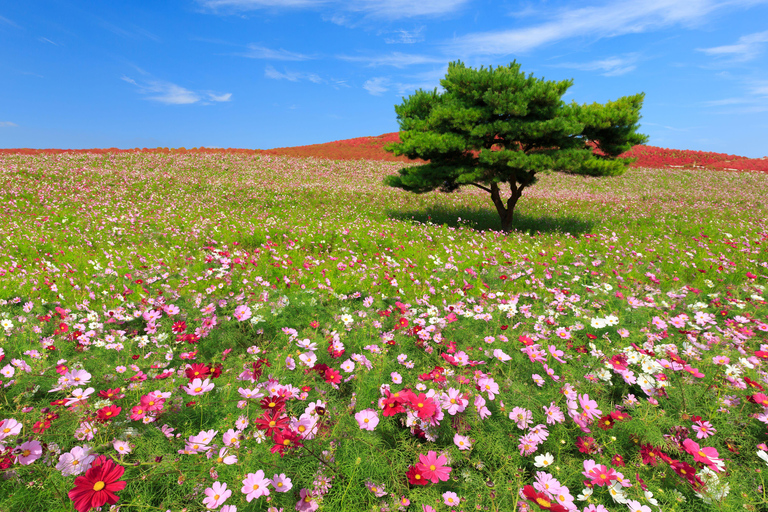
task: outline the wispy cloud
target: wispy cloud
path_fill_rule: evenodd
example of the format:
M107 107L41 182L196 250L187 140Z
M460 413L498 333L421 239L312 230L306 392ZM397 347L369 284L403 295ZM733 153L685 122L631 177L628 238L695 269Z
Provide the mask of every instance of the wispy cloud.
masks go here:
M45 43L51 44L55 46L59 46L60 45L51 40L47 38L43 37L39 37L38 40L39 41Z
M340 55L336 57L340 59L351 62L360 62L372 67L381 66L390 66L398 68L402 68L413 65L421 65L426 64L441 63L445 62L445 58L438 58L421 55L409 54L398 52L394 52L388 55L368 56L356 56Z
M247 44L248 51L239 55L249 58L256 59L291 61L299 61L308 60L312 58L308 55L297 53L282 49L272 49L255 44Z
M183 105L199 103L204 104L209 104L209 102L227 102L231 100L232 94L230 93L219 94L212 92L195 92L173 83L159 80L151 80L139 82L127 76L122 76L120 79L135 86L140 94L146 95L146 99L169 105Z
M734 44L702 49L700 51L713 56L731 58L736 61L747 61L753 59L762 51L765 44L768 43L768 31L764 31L743 36L739 38L738 42Z
M374 77L368 80L363 84L363 88L371 94L377 96L389 91L394 91L401 95L414 93L417 89L431 90L435 88L442 89L439 82L445 75L448 65L414 74L403 75L394 80L392 77L384 76Z
M582 63L564 63L552 65L554 67L560 67L580 70L583 71L597 71L604 76L617 76L625 74L636 69L636 62L638 59L638 54L632 54L622 57L612 57L605 59Z
M0 16L0 22L10 25L16 28L21 28L20 26L11 20L2 16Z
M0 121L0 127L16 127L19 126L15 123L8 121Z
M353 2L337 0L197 0L203 7L217 13L237 12L266 9L334 9L341 12L347 12L360 13L373 18L396 19L410 18L424 16L438 16L454 12L468 4L470 0L357 0ZM339 24L347 24L349 19L342 15L335 15L328 19Z
M672 0L645 0L641 2L624 2L595 7L586 7L574 9L563 9L557 12L551 21L523 28L500 31L475 33L457 38L446 45L446 50L453 54L462 55L504 55L527 52L548 44L576 37L602 38L613 37L633 33L640 33L675 26L692 26L700 23L717 10L727 7L747 6L755 4L759 0L692 0L688 1Z
M279 72L273 66L267 66L265 69L265 75L267 78L279 80L287 80L293 82L297 82L306 80L318 84L325 83L326 81L318 75L313 73L292 71Z
M723 114L738 114L759 113L768 111L768 80L755 80L749 79L743 81L742 86L744 90L744 94L740 96L708 101L701 103L705 107L731 107L719 112Z
M390 44L412 44L420 42L424 40L424 31L425 27L423 26L411 31L401 29L393 32L394 36L385 38L385 43Z

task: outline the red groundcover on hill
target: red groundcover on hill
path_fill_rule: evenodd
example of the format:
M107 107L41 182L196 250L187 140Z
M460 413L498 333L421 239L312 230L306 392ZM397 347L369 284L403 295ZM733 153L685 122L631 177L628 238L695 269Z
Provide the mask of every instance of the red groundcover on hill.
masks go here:
M56 154L65 152L84 153L107 153L140 152L173 154L200 153L264 154L297 157L310 157L340 160L360 160L358 159L411 162L404 156L396 156L383 150L387 144L399 141L399 134L394 132L372 137L362 137L311 145L269 149L265 150L230 148L151 148L119 149L115 148L70 150L60 149L0 149L0 154ZM669 168L704 168L733 171L751 171L768 172L768 157L756 159L720 153L686 150L678 150L648 146L636 146L620 156L639 158L632 167Z

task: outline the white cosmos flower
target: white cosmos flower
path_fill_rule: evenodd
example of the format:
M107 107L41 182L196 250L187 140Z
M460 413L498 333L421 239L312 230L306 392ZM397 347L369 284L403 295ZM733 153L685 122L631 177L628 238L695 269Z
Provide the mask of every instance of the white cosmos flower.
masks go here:
M545 453L547 454L537 456L534 458L535 464L534 462L535 467L542 468L549 467L554 461L554 456L550 453Z
M608 325L605 319L599 318L593 318L591 321L591 326L596 329L600 329L604 328Z
M766 463L767 466L768 464L768 453L762 450L758 450L757 452L757 456Z

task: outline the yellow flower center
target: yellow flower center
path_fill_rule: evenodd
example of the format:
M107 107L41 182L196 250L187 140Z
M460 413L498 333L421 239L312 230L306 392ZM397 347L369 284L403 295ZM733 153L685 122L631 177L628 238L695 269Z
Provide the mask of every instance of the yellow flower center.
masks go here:
M543 498L539 497L537 497L536 499L537 505L538 503L541 507L550 508L551 506L551 502Z
M95 491L100 491L105 487L105 483L102 481L98 481L94 484L93 489Z
M202 390L202 388L200 387L198 387L193 390L196 392L201 392Z
M365 418L364 421L364 423L369 423L369 419L367 418Z
M437 468L436 467L435 465L431 465L430 468L431 471L433 471Z
M422 403L418 403L417 406L418 407L420 408L424 406L424 404Z

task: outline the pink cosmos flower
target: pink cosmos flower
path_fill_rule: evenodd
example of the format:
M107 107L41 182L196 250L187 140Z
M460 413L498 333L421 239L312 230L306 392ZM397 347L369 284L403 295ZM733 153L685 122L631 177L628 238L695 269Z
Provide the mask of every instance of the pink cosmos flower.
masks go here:
M549 407L543 406L546 417L546 424L554 424L563 422L565 419L564 415L557 405L553 401Z
M698 420L692 425L692 429L696 432L697 439L705 439L713 435L717 432L713 427L708 421L702 421Z
M454 415L460 412L463 412L465 408L468 404L468 400L462 396L462 394L460 390L453 388L449 388L448 393L441 398L441 405L445 411L447 411L450 415Z
M371 409L367 409L362 411L355 414L355 418L358 422L360 429L371 431L373 431L379 422L379 418L377 413Z
M292 487L292 483L291 479L284 474L275 474L271 481L272 485L276 492L288 492Z
M532 412L526 409L519 407L514 407L509 414L509 419L516 422L518 428L523 429L527 428L532 422Z
M119 440L113 440L113 447L118 453L125 454L129 454L132 450L130 445L127 441Z
M461 451L470 449L472 445L471 441L468 436L463 436L457 433L455 433L453 440L454 443Z
M491 378L483 378L478 381L478 385L482 392L487 392L489 400L494 400L495 395L499 393L499 385Z
M683 446L686 451L693 456L695 461L704 463L716 472L720 472L721 470L718 463L722 463L718 457L718 453L716 449L712 447L700 447L698 443L690 439L685 439L683 442Z
M238 460L236 456L228 454L228 448L222 447L219 452L218 456L216 460L218 463L222 463L227 465L231 465L236 464Z
M203 504L209 509L215 509L222 505L231 495L232 491L227 489L227 483L214 482L212 486L208 488L204 491L207 497L203 500Z
M459 504L460 500L457 494L449 491L450 492L444 492L442 495L445 505L450 506L455 506Z
M24 443L19 446L20 453L16 458L16 462L22 465L27 465L31 464L42 456L42 445L36 440L32 440Z
M609 486L613 480L616 480L616 474L614 470L604 465L597 465L588 472L588 478L590 478L593 485L602 486Z
M313 512L319 508L318 502L314 499L312 494L310 490L306 489L302 489L300 492L300 500L296 503L295 509L299 512Z
M204 381L198 378L195 378L192 382L182 388L188 395L195 396L200 395L209 391L210 391L214 388L214 384L207 377Z
M254 499L263 496L269 495L270 493L268 486L271 483L269 479L266 479L263 470L259 470L255 473L248 473L242 482L243 486L241 490L246 496L247 501L250 502Z
M582 416L585 416L591 419L597 419L602 415L602 411L598 407L597 402L589 398L588 394L584 394L579 396L579 402L583 410Z
M247 320L252 317L252 312L250 308L246 305L241 305L236 307L234 313L235 318L239 321L243 321Z
M419 457L420 463L416 465L417 468L421 473L423 477L435 483L439 481L447 481L452 468L445 466L447 461L446 457L442 455L438 457L437 453L433 451L429 451L427 455L420 454Z
M0 422L0 441L10 436L16 436L21 432L23 425L16 420L11 418L12 419L6 419Z
M87 445L82 447L78 446L73 447L70 452L64 453L60 456L59 461L55 467L57 470L61 471L63 476L75 476L81 474L90 468L91 464L96 457L96 455L90 453L90 449Z

